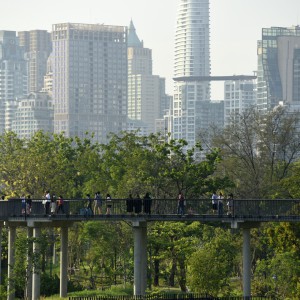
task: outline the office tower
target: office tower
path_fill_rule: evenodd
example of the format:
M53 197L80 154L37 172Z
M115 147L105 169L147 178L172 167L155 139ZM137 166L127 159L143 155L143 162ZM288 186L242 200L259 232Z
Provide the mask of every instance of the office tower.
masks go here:
M45 30L34 30L30 31L24 31L18 32L19 44L24 48L25 54L25 58L28 62L28 92L36 92L40 91L43 87L44 81L44 77L46 73L47 67L47 60L52 50L51 34Z
M209 10L209 0L180 0L179 5L175 38L175 51L174 74L175 80L172 113L171 129L174 139L182 138L188 141L190 147L195 145L198 133L203 126L201 118L203 116L201 102L210 100L210 85L209 81L201 81L200 77L210 76L210 33Z
M240 114L248 108L256 106L256 80L229 80L224 82L224 117L225 125L229 125L231 118L234 118Z
M117 133L126 129L127 115L127 32L126 27L95 24L82 24L67 23L53 25L52 37L53 55L53 89L52 93L54 106L54 132L64 132L66 136L73 136L84 137L87 132L94 135L94 141L106 143L108 133Z
M24 54L22 49L19 45L17 36L15 31L0 31L0 134L4 133L5 127L5 103L13 102L17 99L22 97L27 94L27 67L26 62L24 59Z
M52 96L53 86L53 69L52 71L53 58L52 60L53 56L52 53L51 53L48 58L47 63L47 69L46 73L44 77L44 84L42 90L43 92L47 92L49 96L53 97Z
M153 133L156 131L155 127L156 119L162 118L167 101L166 102L167 96L165 92L165 79L152 74L152 50L144 47L143 42L138 38L132 20L128 29L128 115L130 127L130 130L135 129L139 129L146 134Z
M41 130L45 132L53 132L53 106L51 98L46 92L39 92L37 93L31 93L25 98L15 102L13 108L12 106L10 110L7 106L6 112L13 109L13 117L11 121L11 130L17 134L19 138L30 138L36 131Z
M257 89L257 106L260 112L264 112L269 111L280 103L290 107L296 107L300 108L300 27L298 26L288 28L284 27L280 27L262 28L262 39L258 41L258 52Z

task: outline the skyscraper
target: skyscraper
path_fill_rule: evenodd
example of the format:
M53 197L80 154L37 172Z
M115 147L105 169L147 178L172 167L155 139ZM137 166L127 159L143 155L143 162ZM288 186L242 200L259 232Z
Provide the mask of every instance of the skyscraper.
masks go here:
M110 132L116 133L126 129L127 113L127 32L126 27L95 24L82 24L67 23L53 25L52 37L53 49L52 61L53 65L53 82L54 126L54 132L65 132L65 136L75 136L84 137L86 132L94 133L94 140L105 143Z
M144 47L143 42L138 37L132 21L131 20L128 30L128 117L130 122L135 121L134 129L138 129L144 128L144 133L155 133L155 123L156 119L162 118L166 100L167 97L165 93L165 80L157 75L152 75L152 50Z
M10 126L6 126L5 109L6 106L10 106L10 104L14 103L17 98L21 98L27 94L27 65L24 59L24 53L22 47L19 46L18 39L15 31L0 31L0 135L7 127L10 128ZM10 117L8 121L10 123Z
M25 98L20 100L15 103L14 107L6 107L6 113L9 114L9 110L13 110L13 116L11 122L11 130L17 134L19 138L30 138L36 131L41 130L45 132L53 132L53 107L52 103L51 98L46 92L39 92L37 93L31 93Z
M185 138L191 147L195 144L199 130L203 127L203 120L201 120L203 106L201 102L210 100L210 85L209 81L200 81L198 77L206 76L210 76L210 37L209 0L180 0L179 3L175 40L175 51L174 74L175 80L173 105L172 110L171 132L174 138Z
M18 32L19 44L24 48L25 54L25 58L28 62L28 92L39 92L43 88L44 80L44 76L46 75L47 67L47 60L52 50L51 34L45 30L32 30L30 31L24 31Z
M247 109L256 105L256 80L229 80L224 82L224 124L227 125L230 123L231 119L240 114Z
M280 27L262 28L262 39L258 41L257 51L258 55L257 86L257 107L262 112L267 111L275 107L281 102L285 105L300 109L300 27L298 26L288 28L284 27Z

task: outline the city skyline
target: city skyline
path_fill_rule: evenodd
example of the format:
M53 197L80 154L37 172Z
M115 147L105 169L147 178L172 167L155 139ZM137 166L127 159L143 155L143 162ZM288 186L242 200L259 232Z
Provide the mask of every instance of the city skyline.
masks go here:
M83 3L75 3L68 0L62 1L53 0L48 8L43 2L35 0L23 1L11 0L2 4L2 15L0 21L0 29L19 31L41 29L51 31L52 25L60 22L97 23L108 25L128 26L131 18L133 20L139 37L144 41L145 47L153 49L153 74L166 78L167 91L172 95L173 87L172 77L174 72L174 36L176 25L176 17L178 1L172 0L154 0L150 2L145 0L133 0L123 1L119 0L103 1L88 0ZM257 68L257 42L261 37L261 30L266 27L277 26L287 27L299 24L300 20L300 2L295 0L280 1L274 0L270 10L270 1L254 0L250 1L232 0L210 0L211 36L211 75L252 74ZM223 83L213 83L212 94L212 99L216 98L220 99L223 95Z

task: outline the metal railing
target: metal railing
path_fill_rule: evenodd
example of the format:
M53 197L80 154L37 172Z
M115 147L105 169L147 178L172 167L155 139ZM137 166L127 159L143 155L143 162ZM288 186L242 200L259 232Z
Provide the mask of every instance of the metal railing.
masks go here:
M185 293L187 294L164 294L148 295L142 296L138 295L134 296L104 296L106 295L101 296L79 297L69 297L69 300L263 300L267 299L272 300L270 299L275 300L275 298L273 297L237 297L239 296L231 297L215 297L207 295L194 294L190 293Z
M202 216L219 217L226 218L256 219L271 218L276 219L281 218L296 219L300 218L300 200L283 199L279 200L269 200L237 199L233 200L231 209L227 205L226 200L223 201L223 206L214 211L212 208L211 199L187 199L184 208L184 216ZM111 205L110 214L121 216L137 216L142 214L160 217L167 216L177 216L178 212L178 201L175 199L152 199L150 207L148 203L148 211L143 200L139 201L133 200L129 201L125 199L113 199L110 204ZM26 217L37 216L41 217L52 214L46 211L42 199L32 200L31 210L26 212L22 206L22 199L10 199L8 200L0 201L0 220L6 220L7 218L24 216ZM88 200L84 199L66 199L64 202L64 212L54 213L54 216L64 215L71 216L84 216L86 217L93 216L94 201L92 201L92 210L87 209L88 205ZM106 200L102 200L101 215L105 216L107 208ZM97 209L95 216L100 216Z

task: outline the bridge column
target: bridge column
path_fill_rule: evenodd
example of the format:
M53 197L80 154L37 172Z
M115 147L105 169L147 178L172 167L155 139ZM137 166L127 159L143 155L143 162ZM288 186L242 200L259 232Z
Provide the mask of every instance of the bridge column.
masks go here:
M1 223L0 226L0 286L2 283L2 266L1 262L2 252L2 229L3 225Z
M8 230L8 284L7 289L8 295L6 299L11 300L15 299L15 294L14 287L15 289L14 278L14 273L15 253L15 247L16 231L16 227L14 226L9 225Z
M250 238L250 228L243 228L243 291L244 299L250 299L251 295L251 259Z
M147 222L141 222L137 221L132 223L133 227L134 237L134 295L145 295L147 284Z
M61 239L60 258L60 297L67 297L67 290L68 276L67 272L68 262L68 251L67 253L68 247L68 227L61 227Z
M26 275L27 282L26 293L27 299L32 299L32 279L33 275L32 268L32 259L33 249L32 244L30 241L29 245L27 257L27 262L28 262L27 266ZM30 239L33 237L33 228L31 227L27 227L27 238Z
M32 300L36 300L40 299L40 270L39 265L33 265L32 282ZM40 251L39 241L36 239L39 239L41 232L41 228L36 226L33 229L33 235L34 239L33 248L33 254L34 256L39 257L39 249Z

